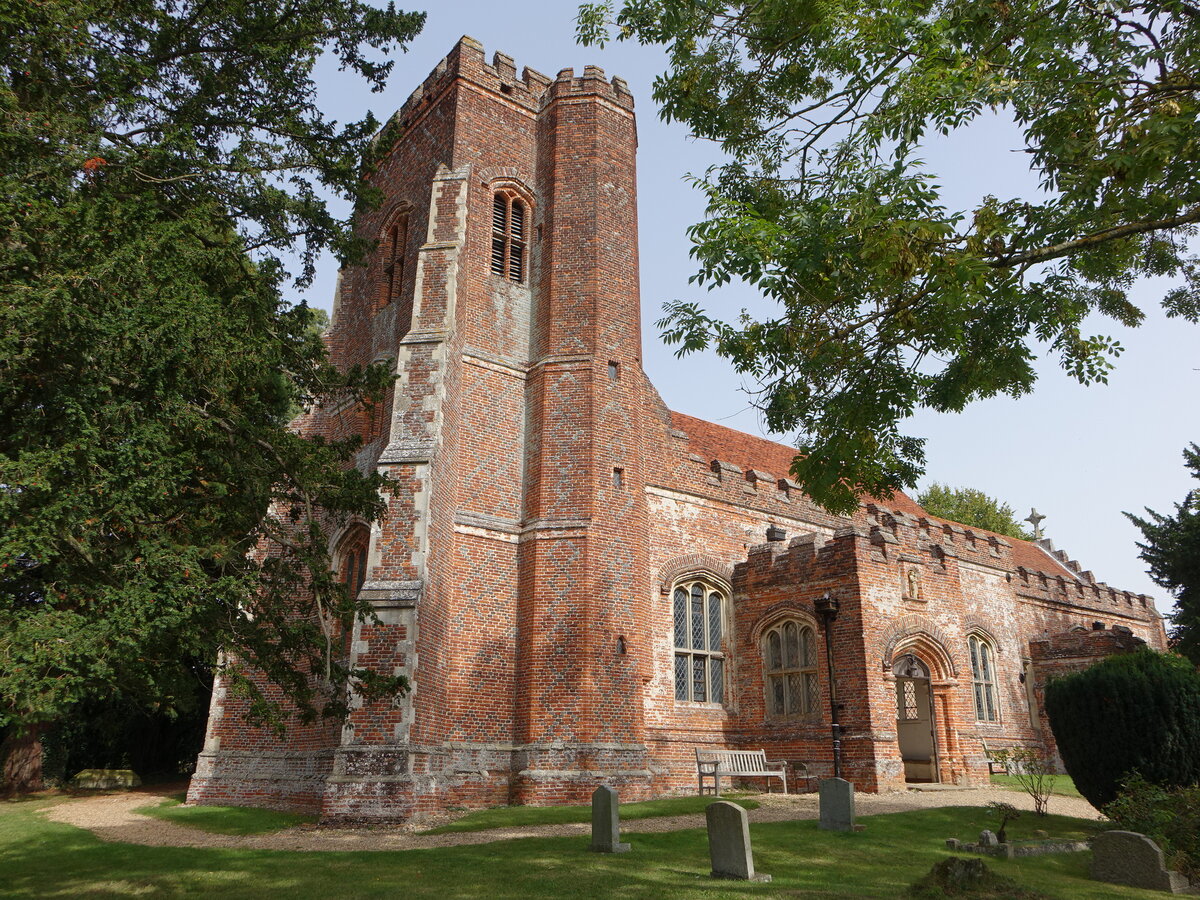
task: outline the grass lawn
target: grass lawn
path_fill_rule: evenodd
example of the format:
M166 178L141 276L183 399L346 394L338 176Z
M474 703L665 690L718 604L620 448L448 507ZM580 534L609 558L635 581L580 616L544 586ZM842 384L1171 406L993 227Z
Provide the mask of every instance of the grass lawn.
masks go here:
M1070 797L1082 798L1069 775L1055 775L1052 794ZM1012 790L1019 791L1023 790L1018 781L1016 775L994 774L989 777L992 784Z
M180 793L159 804L139 808L137 812L181 825L215 833L239 835L249 835L273 832L297 825L316 821L316 817L259 808L206 806L188 807L181 805L186 794Z
M506 827L591 822L591 805L576 806L534 807L523 806L501 807L474 811L453 822L430 830L424 833L437 834L467 832ZM626 821L657 817L702 813L715 799L711 796L682 796L663 798L649 801L620 804L621 820ZM727 793L720 799L734 800L748 809L756 809L760 803L748 797Z
M866 831L848 834L820 832L813 821L762 824L751 827L757 867L775 877L770 885L712 881L704 830L630 835L633 852L614 856L589 853L586 837L538 838L470 846L398 852L316 853L147 847L103 842L87 831L47 821L37 813L52 800L0 803L0 897L52 898L145 896L379 898L447 900L529 898L757 898L896 897L946 855L945 837L972 838L995 822L981 808L948 808L860 818ZM1155 898L1163 895L1088 881L1088 853L987 861L995 871L1054 898ZM1080 819L1026 816L1009 826L1013 839L1030 838L1037 827L1062 836L1084 834L1090 825Z

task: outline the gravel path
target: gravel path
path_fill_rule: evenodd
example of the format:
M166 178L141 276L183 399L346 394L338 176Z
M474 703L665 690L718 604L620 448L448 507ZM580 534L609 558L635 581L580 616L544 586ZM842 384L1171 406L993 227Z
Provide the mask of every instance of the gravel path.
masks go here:
M391 851L486 843L517 838L589 834L590 824L582 823L502 828L485 831L435 835L419 834L400 826L345 828L317 826L300 826L268 834L246 836L214 834L137 813L135 809L156 804L173 790L143 790L68 800L45 811L50 819L87 829L105 841L157 846L305 851ZM980 806L995 799L1031 811L1033 801L1023 792L986 788L963 790L912 791L878 794L857 793L855 800L858 816L946 806ZM762 805L748 813L751 823L818 818L816 795L763 795L755 797ZM669 831L704 827L703 813L629 821L621 827L624 834ZM1083 799L1053 796L1049 805L1049 812L1083 818L1100 818L1097 812Z

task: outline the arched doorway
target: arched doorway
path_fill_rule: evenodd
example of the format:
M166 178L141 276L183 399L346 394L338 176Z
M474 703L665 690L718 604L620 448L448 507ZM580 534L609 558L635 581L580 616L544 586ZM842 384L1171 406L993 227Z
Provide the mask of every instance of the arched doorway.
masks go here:
M900 655L893 664L896 688L897 737L904 768L905 781L911 783L929 783L938 781L937 741L933 710L930 671L926 664L911 652Z

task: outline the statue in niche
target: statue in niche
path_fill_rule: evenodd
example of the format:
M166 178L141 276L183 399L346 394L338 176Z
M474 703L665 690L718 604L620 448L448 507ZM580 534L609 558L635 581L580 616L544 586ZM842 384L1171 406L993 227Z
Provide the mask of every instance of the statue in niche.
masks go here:
M920 570L916 566L908 568L905 583L906 588L905 599L914 600L921 600Z

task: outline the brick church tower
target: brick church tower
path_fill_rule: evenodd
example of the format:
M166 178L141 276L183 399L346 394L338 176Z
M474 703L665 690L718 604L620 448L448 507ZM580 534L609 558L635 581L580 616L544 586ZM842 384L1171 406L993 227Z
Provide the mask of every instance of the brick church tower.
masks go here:
M987 784L987 747L1031 746L1052 755L1053 740L1040 709L1041 687L1050 676L1147 643L1165 649L1164 628L1150 598L1105 586L1047 540L1028 542L941 520L901 493L837 517L815 506L788 476L795 449L668 410L641 369L634 103L625 82L592 67L545 77L463 38L395 115L378 139L374 181L385 201L356 220L358 233L377 247L369 260L342 273L327 339L337 366L393 361L397 378L388 396L370 416L351 406L315 409L298 423L308 436L365 436L355 464L390 474L399 488L379 524L349 523L330 548L342 579L375 609L377 622L356 625L347 647L353 664L409 676L413 690L393 703L356 703L343 723L290 724L284 737L246 723L244 701L217 682L189 802L309 809L328 821L397 821L450 806L583 802L598 783L613 785L626 800L694 789L700 749L755 749L814 777L833 773L830 705L837 685L844 772L861 790L897 790L914 781ZM821 615L830 597L841 604L836 621Z
M497 53L489 65L480 44L465 36L389 123L374 180L386 200L357 224L361 235L380 244L371 264L342 272L330 335L333 361L343 366L395 359L397 376L387 415L366 423L352 410L321 410L307 417L305 432L334 436L360 426L367 440L357 464L378 467L401 485L382 524L350 530L334 550L353 585L372 601L382 623L355 629L351 661L409 675L414 690L396 704L358 707L340 729L292 727L285 744L243 727L233 700L217 691L209 737L190 796L196 801L282 802L321 809L324 818L404 818L427 807L460 803L550 802L584 798L601 778L636 796L649 791L639 698L645 661L646 527L641 416L646 384L641 365L633 98L624 82L593 67L548 78Z

